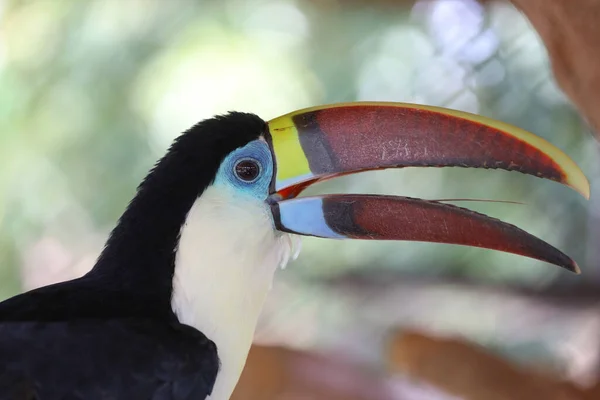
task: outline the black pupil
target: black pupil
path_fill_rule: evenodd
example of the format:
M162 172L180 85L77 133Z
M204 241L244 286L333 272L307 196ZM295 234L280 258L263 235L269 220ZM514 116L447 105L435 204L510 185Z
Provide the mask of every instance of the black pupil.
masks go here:
M242 160L235 166L235 170L236 174L241 180L248 181L252 181L256 179L260 171L260 168L257 162L253 160Z

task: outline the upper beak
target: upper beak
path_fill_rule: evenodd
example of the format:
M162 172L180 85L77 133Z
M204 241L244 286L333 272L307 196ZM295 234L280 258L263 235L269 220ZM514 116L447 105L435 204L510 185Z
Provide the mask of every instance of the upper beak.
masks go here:
M275 170L271 188L272 197L278 200L271 207L278 230L317 237L425 241L467 245L504 251L542 260L578 272L577 264L558 249L514 226L469 210L439 202L392 196L360 195L328 195L294 199L301 191L314 182L349 173L383 168L455 166L512 170L556 181L571 187L589 199L589 183L581 170L566 154L543 139L516 127L469 113L429 106L397 103L345 103L301 110L270 120L268 138L274 155Z

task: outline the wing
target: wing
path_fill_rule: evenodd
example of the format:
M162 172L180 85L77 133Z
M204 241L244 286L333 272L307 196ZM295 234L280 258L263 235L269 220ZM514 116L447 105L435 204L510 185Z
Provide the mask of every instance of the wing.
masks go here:
M205 399L212 391L219 365L216 346L200 332L188 326L149 319L116 319L112 320L83 320L64 322L0 322L0 399L42 399L46 400L63 399L151 399L156 400Z

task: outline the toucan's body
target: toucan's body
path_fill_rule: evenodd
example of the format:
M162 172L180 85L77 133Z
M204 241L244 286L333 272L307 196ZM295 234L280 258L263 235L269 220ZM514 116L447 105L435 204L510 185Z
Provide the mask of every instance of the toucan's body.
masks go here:
M0 380L0 386L3 391L0 398L6 399L204 399L211 393L218 370L218 358L215 344L194 328L180 324L176 319L168 321L139 317L124 318L106 318L101 320L29 321L6 323L0 326L1 346L3 369Z
M373 169L412 166L461 166L508 169L555 180L590 195L586 178L567 156L546 142L522 130L468 114L417 105L356 103L303 110L266 122L251 114L235 113L203 121L179 137L138 188L138 192L116 226L93 270L79 279L33 290L0 303L0 399L228 399L241 373L259 315L277 267L285 265L297 251L297 234L321 237L442 242L490 248L537 258L576 271L578 266L561 251L515 227L474 212L433 201L387 196L351 195L327 195L308 198L295 198L308 184L337 175Z

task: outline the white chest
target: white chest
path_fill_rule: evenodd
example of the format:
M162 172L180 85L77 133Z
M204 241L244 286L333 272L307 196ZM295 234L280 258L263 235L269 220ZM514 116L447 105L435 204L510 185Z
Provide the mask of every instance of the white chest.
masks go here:
M182 230L177 252L173 289L172 308L182 323L195 327L216 343L221 366L210 400L227 400L233 391L243 369L262 307L272 283L275 270L289 260L295 244L290 235L283 235L273 230L271 219L265 204L232 198L231 193L217 187L209 187L194 205Z

